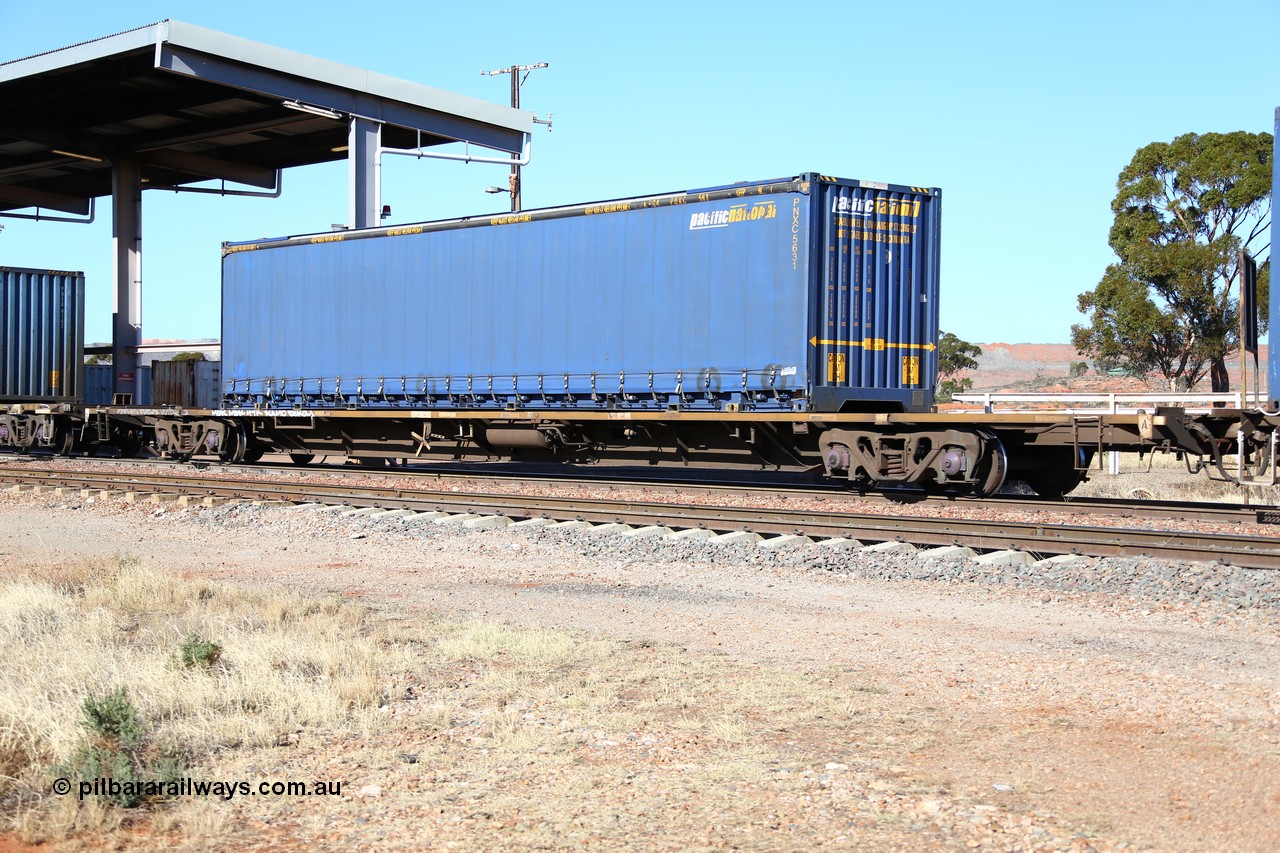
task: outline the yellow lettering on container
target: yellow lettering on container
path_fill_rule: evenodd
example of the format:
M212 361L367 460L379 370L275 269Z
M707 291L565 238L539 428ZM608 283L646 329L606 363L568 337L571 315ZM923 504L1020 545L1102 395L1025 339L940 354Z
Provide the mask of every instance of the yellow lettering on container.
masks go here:
M919 360L919 356L902 356L902 385L920 385Z

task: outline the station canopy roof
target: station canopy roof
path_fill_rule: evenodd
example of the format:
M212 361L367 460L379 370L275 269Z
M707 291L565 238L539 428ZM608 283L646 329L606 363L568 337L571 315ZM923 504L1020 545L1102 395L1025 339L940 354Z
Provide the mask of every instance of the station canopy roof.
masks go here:
M90 198L111 195L113 159L139 163L144 186L171 187L216 179L267 189L275 189L278 169L347 158L348 119L353 116L382 122L382 146L405 149L462 141L503 152L518 153L533 121L529 113L288 51L176 21L166 21L0 65L0 211L36 207L76 214L88 214Z

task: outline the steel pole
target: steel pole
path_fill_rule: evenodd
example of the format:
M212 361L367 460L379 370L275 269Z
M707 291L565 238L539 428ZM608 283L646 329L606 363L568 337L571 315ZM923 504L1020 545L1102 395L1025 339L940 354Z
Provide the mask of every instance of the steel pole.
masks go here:
M510 185L511 209L515 213L521 210L521 167L517 163L511 167ZM511 72L511 105L513 109L519 109L520 103L520 71L518 66L513 65ZM514 155L514 159L518 160L520 155Z
M380 174L380 158L382 124L374 120L352 116L349 120L348 162L349 166L349 197L350 201L349 226L356 229L373 227L381 223Z
M129 395L128 402L138 401L138 347L142 342L141 309L142 186L139 165L133 162L121 160L112 163L113 238L115 291L112 345L113 373L113 394Z
M1280 332L1272 332L1278 339L1269 338L1268 351L1268 393L1267 397L1271 408L1280 405ZM1280 297L1274 296L1270 299L1269 310L1270 329L1280 330ZM1280 241L1280 219L1273 214L1271 218L1271 252L1274 253ZM1274 127L1276 134L1273 143L1273 152L1280 151L1280 107L1276 107ZM1280 198L1280 169L1273 168L1272 200Z

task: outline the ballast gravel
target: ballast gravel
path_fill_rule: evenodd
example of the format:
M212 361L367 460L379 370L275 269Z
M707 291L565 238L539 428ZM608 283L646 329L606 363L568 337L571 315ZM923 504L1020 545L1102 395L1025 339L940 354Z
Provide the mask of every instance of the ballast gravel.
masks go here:
M968 584L1046 592L1050 595L1123 597L1110 602L1094 601L1095 606L1131 607L1146 604L1152 607L1201 606L1218 613L1246 611L1258 620L1280 624L1280 572L1246 569L1216 564L1131 557L1080 558L1012 564L981 564L974 559L955 556L933 557L934 549L923 548L913 552L884 552L871 549L827 547L820 543L796 544L782 548L765 548L756 543L713 542L707 539L619 535L618 525L585 525L580 527L534 526L506 533L517 537L512 547L519 549L522 543L570 550L579 557L624 569L637 563L708 564L779 573L821 573L837 583L865 580ZM421 523L412 515L377 518L320 511L311 517L291 518L289 524L304 524L322 535L364 537L373 532L431 541L458 535L452 524ZM245 503L236 503L192 513L195 523L210 526L261 526L261 508Z

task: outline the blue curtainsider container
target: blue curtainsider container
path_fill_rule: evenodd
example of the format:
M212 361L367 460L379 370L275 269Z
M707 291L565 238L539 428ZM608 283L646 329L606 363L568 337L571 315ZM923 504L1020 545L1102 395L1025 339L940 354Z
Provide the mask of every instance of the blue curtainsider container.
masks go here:
M558 408L870 411L930 408L936 375L940 190L804 175L798 177L510 214L223 245L223 391L229 405L301 407Z
M83 272L72 272L0 267L0 402L62 403L79 402L82 387L85 281Z

